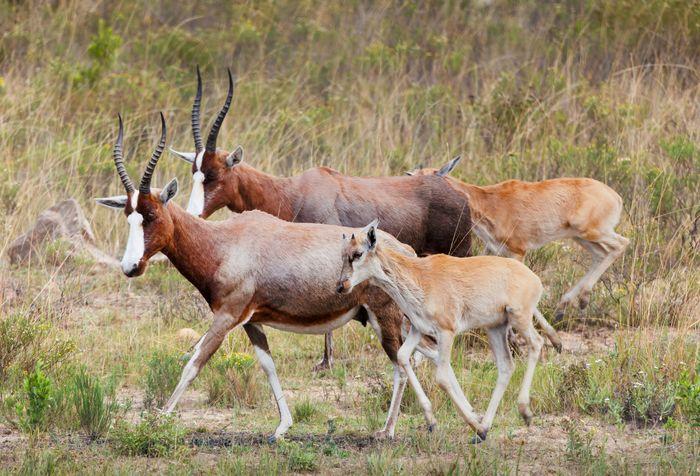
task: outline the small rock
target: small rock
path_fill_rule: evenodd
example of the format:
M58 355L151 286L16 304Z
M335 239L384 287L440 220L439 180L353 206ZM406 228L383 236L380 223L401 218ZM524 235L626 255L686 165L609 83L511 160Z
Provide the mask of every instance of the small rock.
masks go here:
M200 338L200 334L193 329L189 328L182 328L176 332L176 336L177 340L181 343L190 346L194 345Z
M8 279L4 279L0 277L0 305L8 305L18 299L20 295L20 289L18 285Z
M100 264L115 266L119 265L118 261L102 252L94 246L95 240L94 235L90 225L77 201L71 198L56 204L40 213L34 225L25 233L13 241L6 250L11 264L17 265L25 263L49 244L59 240L65 241L67 245L67 254L74 255L85 251Z

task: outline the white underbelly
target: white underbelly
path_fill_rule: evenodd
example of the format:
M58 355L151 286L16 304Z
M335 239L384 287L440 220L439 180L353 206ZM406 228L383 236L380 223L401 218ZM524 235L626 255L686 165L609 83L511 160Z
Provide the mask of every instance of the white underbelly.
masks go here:
M360 308L359 306L333 319L318 325L309 325L300 320L299 323L283 323L271 321L269 322L260 322L260 324L284 331L302 334L308 334L321 335L343 326L355 317Z

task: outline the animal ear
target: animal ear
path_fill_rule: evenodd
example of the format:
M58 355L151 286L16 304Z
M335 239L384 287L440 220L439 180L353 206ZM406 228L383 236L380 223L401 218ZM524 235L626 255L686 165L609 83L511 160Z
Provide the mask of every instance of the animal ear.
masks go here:
M231 168L232 167L240 163L243 159L243 151L242 146L238 145L235 150L228 155L225 160L227 167Z
M192 152L182 152L169 148L170 152L174 154L181 159L190 164L194 162L196 155L196 153Z
M101 198L96 198L95 200L98 204L109 208L118 209L124 209L129 198L125 195L120 195L118 196L109 197Z
M176 178L171 180L161 192L160 197L161 201L164 205L168 203L171 199L175 197L178 191L178 182Z
M378 219L376 219L373 221L363 229L363 232L366 233L367 238L366 242L367 244L368 250L372 250L375 246L377 241L376 232L378 225Z
M436 175L441 176L445 176L449 174L456 166L459 161L461 160L461 156L457 156L454 158L446 164L436 172Z

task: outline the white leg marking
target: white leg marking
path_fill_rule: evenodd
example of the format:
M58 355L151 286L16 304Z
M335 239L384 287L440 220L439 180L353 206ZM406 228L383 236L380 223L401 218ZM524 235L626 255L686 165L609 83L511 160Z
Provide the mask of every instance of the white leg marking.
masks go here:
M286 402L276 371L275 365L273 360L269 354L264 350L254 345L255 353L262 367L268 378L274 396L277 404L280 417L280 422L274 434L275 438L280 438L289 428L292 424L292 417Z
M200 354L201 346L207 334L205 333L195 345L193 354L184 368L179 382L168 401L163 411L167 414L171 413L174 409L182 395L198 373L199 369L195 367L195 361Z

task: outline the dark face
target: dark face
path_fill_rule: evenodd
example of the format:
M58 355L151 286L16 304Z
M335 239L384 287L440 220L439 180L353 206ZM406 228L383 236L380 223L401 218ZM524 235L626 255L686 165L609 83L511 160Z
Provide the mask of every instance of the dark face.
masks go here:
M173 223L166 206L162 203L159 191L152 190L150 194L142 195L137 192L128 196L124 210L130 229L126 249L121 262L123 272L129 277L141 276L146 268L148 260L167 245L172 237Z

